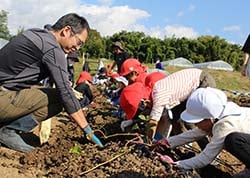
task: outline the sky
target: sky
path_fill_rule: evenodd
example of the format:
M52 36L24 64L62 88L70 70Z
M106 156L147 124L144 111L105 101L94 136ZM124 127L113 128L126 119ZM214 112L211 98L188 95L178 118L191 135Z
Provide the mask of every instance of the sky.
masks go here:
M249 24L250 15L249 10L250 4L249 0L173 0L86 0L1 0L0 6L0 10L4 10L8 12L8 27L11 34L16 34L18 29L22 28L26 29L36 27L42 28L46 24L53 24L62 16L68 13L74 12L86 18L92 29L96 29L103 36L110 36L121 31L136 31L143 32L147 35L162 39L166 37L174 37L178 38L183 37L194 39L202 35L218 36L224 39L230 43L243 45L250 31L250 22Z

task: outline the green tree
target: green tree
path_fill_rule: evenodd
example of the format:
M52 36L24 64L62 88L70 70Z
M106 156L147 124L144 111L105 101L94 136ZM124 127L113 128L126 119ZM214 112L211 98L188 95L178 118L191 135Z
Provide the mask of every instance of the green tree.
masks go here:
M101 37L100 33L95 30L91 29L90 32L89 37L87 42L83 47L81 50L82 53L83 51L89 54L90 55L89 57L95 58L104 57L105 55L105 51L104 53L105 49L104 42Z
M8 40L12 37L11 36L8 29L7 25L8 19L7 15L8 13L6 11L2 10L0 12L0 38L2 38Z
M132 32L122 31L120 32L115 34L111 37L111 41L113 42L118 41L122 42L123 46L131 57L137 58L142 57L141 51L140 50L142 42L142 41L145 37L145 34L142 32ZM144 54L143 56L145 56Z
M232 65L234 69L239 70L242 63L242 53L239 45L233 45L229 43L224 39L220 38L217 36L201 36L196 39L181 38L177 38L173 36L172 38L166 38L163 40L149 36L147 36L141 32L132 32L122 31L109 37L100 37L102 40L102 44L104 49L103 53L106 58L112 59L113 55L112 47L112 43L116 41L120 41L124 47L131 57L139 58L141 60L146 63L153 63L157 59L164 61L173 59L177 57L183 57L188 59L193 63L199 63L212 61L217 60L222 60ZM96 46L89 45L88 51L90 54L90 56L96 56L96 52L89 48L96 48Z

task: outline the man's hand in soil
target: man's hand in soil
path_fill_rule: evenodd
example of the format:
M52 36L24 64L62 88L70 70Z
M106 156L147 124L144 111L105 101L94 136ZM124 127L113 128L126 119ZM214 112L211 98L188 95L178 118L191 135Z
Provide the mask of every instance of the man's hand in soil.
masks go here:
M83 130L86 135L86 137L89 141L90 140L96 144L101 147L103 147L103 145L100 140L94 133L90 126L88 124Z

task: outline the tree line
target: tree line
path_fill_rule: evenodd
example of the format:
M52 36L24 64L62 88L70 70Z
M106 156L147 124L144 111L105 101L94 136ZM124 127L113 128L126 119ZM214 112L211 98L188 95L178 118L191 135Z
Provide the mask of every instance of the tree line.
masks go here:
M240 70L242 63L242 54L240 45L228 43L225 39L221 38L218 36L201 36L196 39L180 38L173 37L161 39L152 37L144 34L143 32L133 32L123 31L116 33L111 36L102 37L99 32L95 29L91 29L89 37L87 43L80 49L82 55L82 52L87 53L89 58L102 58L113 59L112 43L116 41L120 41L125 49L131 57L137 58L141 61L145 63L153 63L157 60L165 61L173 59L179 57L183 57L188 59L193 63L199 63L213 61L218 60L222 60L232 65L235 70ZM7 12L1 9L0 14L0 38L3 38L9 40L16 35L10 35L7 25L8 18L7 16ZM24 30L23 28L18 30L17 34Z
M159 60L164 61L171 60L178 57L183 57L188 59L193 63L199 63L220 60L227 62L232 65L235 70L240 70L242 63L242 53L240 45L228 43L226 40L221 38L217 36L201 36L196 39L180 38L175 38L174 36L171 38L160 39L145 35L143 32L131 32L123 31L115 34L109 37L102 37L98 31L92 29L90 33L90 37L88 41L82 50L89 53L90 57L97 58L105 58L112 59L113 55L112 50L112 43L116 41L121 41L124 47L131 57L137 58L141 61L147 63L152 63L159 59Z

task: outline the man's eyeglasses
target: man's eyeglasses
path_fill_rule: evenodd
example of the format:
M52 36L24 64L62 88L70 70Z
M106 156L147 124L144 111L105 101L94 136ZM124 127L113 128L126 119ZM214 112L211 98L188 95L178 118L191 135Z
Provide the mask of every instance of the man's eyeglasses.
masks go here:
M76 33L75 35L74 35L77 40L77 44L78 46L82 46L84 43L77 35Z
M73 30L71 27L71 35L74 36L77 42L78 47L79 46L82 46L84 43Z

